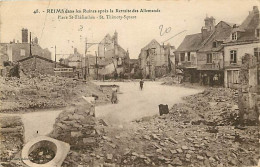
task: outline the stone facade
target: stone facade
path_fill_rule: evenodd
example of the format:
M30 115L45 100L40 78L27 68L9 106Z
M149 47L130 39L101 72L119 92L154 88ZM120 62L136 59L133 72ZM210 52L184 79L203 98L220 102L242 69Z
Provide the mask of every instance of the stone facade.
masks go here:
M239 73L242 63L242 57L246 54L254 55L254 50L255 48L259 48L259 43L247 43L249 44L235 45L225 46L224 51L225 54L224 59L225 76L224 83L225 87L234 88L238 88L240 83L240 82L238 79ZM232 62L231 64L231 55L232 51L236 51L236 62Z
M153 79L157 77L161 77L172 70L173 71L171 67L175 66L175 61L171 61L174 56L174 52L175 50L174 46L166 45L167 46L161 45L154 39L151 42L141 49L141 51L139 55L140 64L140 68L142 71L143 78L148 78Z
M98 57L99 57L98 61L98 65L100 65L104 67L103 72L99 74L102 75L109 75L115 73L120 74L120 72L123 74L127 72L129 67L130 58L129 56L129 52L124 49L119 45L118 38L118 34L116 31L112 37L108 33L99 44L98 47Z
M257 92L258 92L257 76L259 65L255 56L248 54L247 54L242 58L242 62L239 75L240 86L239 89L239 109L241 121L248 124L251 124L259 121L258 119L259 115L259 111L258 104L257 99L258 101L258 96Z
M0 52L1 55L0 56L2 56L2 54L4 54L8 55L8 60L12 62L17 62L22 59L26 58L30 56L30 44L28 43L0 43L1 48L5 48L5 52L3 53L2 51L2 53ZM36 55L49 59L51 59L51 52L46 48L47 49L43 49L37 44L32 44L31 47L31 51L32 55Z

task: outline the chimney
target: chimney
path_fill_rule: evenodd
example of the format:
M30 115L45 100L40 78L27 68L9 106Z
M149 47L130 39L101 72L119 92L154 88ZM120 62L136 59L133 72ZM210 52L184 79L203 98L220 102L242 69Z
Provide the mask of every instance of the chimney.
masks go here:
M23 27L22 32L22 43L28 43L28 29L24 29Z
M77 54L77 48L74 48L74 54Z
M114 36L114 41L117 46L118 43L118 35L117 31L115 31Z
M210 18L208 17L207 16L204 20L205 22L205 28L209 31L213 31L215 27L215 18L211 16Z
M38 38L36 36L34 39L34 44L38 44Z
M258 6L253 6L253 12L256 13L254 14L259 13Z
M202 40L206 39L209 33L208 29L205 27L203 27L201 28Z

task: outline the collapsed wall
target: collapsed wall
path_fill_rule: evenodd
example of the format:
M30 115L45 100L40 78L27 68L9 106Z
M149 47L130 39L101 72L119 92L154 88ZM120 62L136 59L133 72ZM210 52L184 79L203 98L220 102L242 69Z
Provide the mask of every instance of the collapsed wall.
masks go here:
M249 54L245 54L245 55L242 59L242 63L239 75L239 79L241 84L239 90L239 111L240 123L250 125L255 124L259 122L258 118L259 116L257 104L257 61L255 56Z
M95 110L93 105L89 104L81 104L81 105L65 109L56 119L53 132L49 136L62 141L63 141L70 144L72 150L77 150L87 148L90 150L92 150L97 147L98 147L98 131L96 128Z

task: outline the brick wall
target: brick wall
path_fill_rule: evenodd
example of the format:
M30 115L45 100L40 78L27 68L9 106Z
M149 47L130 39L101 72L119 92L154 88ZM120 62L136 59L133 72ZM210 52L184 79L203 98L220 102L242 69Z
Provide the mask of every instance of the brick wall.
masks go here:
M41 74L46 74L55 75L54 71L55 65L54 61L42 59L37 57L33 57L31 58L30 58L21 62L20 63L20 69L26 74L30 73L31 71L35 71L35 67L37 71L38 72ZM74 77L74 72L66 72L61 73L56 73L56 75L67 77ZM57 63L56 66L56 68L67 68Z

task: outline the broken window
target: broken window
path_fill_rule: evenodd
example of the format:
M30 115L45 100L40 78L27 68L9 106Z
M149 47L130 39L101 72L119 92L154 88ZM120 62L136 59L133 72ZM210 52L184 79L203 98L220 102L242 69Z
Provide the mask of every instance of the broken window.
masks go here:
M260 48L254 48L254 55L257 59L258 62L260 62Z
M207 63L212 63L212 53L208 53L210 54L207 54Z
M230 53L230 63L236 64L237 62L237 51L235 50L231 50Z

